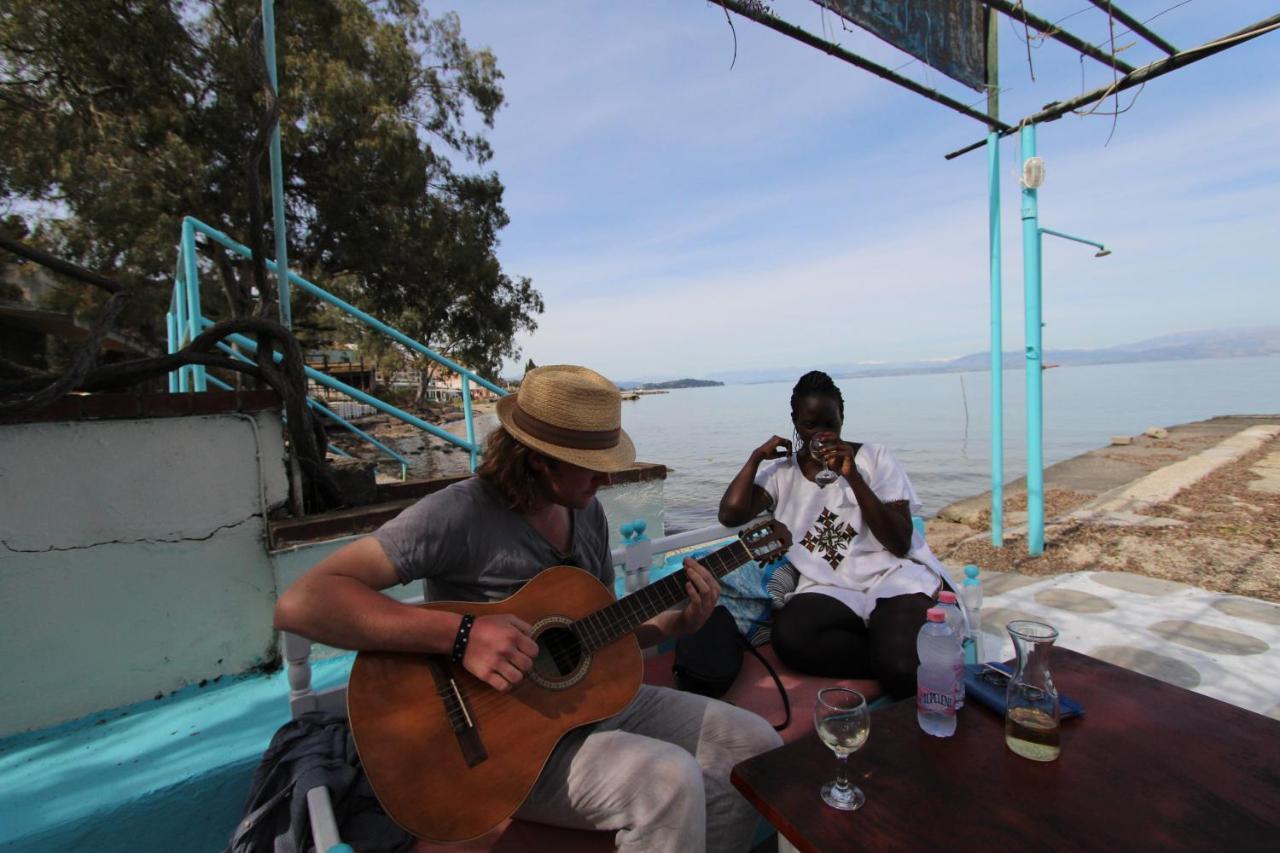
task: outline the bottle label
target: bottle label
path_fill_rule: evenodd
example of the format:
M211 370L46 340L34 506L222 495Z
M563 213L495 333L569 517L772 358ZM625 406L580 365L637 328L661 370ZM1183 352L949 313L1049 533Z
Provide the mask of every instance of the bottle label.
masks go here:
M917 708L930 713L940 713L950 716L956 714L956 696L950 691L941 691L927 687L923 685L918 685L917 696Z

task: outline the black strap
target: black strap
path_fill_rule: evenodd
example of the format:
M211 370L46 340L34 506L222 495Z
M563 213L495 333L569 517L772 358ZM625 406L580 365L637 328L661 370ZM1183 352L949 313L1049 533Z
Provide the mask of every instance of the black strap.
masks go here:
M748 651L756 657L769 673L778 689L782 699L785 713L784 720L780 725L773 725L774 731L782 731L788 726L791 720L791 709L788 695L776 671L748 640L739 633L738 635Z

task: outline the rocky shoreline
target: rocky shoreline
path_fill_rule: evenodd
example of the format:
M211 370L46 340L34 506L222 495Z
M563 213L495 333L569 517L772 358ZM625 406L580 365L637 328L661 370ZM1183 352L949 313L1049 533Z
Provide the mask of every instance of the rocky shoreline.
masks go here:
M1280 415L1221 417L1177 426L1136 437L1119 437L1111 444L1045 469L1045 552L1036 558L1027 555L1025 480L1005 485L1003 548L995 548L990 541L990 492L947 506L926 524L926 535L939 558L952 567L972 563L989 570L1040 576L1091 570L1127 572L1280 603Z

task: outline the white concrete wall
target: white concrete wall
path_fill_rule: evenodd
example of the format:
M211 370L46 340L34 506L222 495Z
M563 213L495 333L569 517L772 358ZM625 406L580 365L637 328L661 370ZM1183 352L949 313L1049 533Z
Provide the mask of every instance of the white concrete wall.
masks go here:
M264 508L281 504L288 494L279 414L265 412L192 417L21 424L0 427L0 689L0 735L38 728L155 696L201 680L246 671L272 652L271 610L275 596L274 573L264 545Z

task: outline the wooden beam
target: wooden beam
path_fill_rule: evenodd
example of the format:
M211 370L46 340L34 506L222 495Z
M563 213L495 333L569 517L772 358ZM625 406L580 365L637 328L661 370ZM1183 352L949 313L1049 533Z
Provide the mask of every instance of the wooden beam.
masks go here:
M1099 88L1067 101L1051 103L1039 112L1023 119L1018 126L1033 123L1043 123L1055 120L1065 114L1082 106L1148 81L1244 42L1280 28L1280 14L1276 14L1235 32L1199 46L1153 62L1125 76L1114 84ZM987 140L983 139L944 156L949 160L983 146ZM1009 135L1012 131L1000 130L1002 136Z
M1005 14L1014 20L1022 22L1038 30L1046 36L1062 43L1085 55L1126 74L1132 73L1135 68L1103 50L1059 28L1052 23L1029 12L1023 7L1015 6L1007 0L980 0L986 5Z
M1143 23L1115 5L1109 0L1089 0L1094 6L1108 13L1126 26L1133 32L1171 56L1179 52L1174 46L1147 28Z

